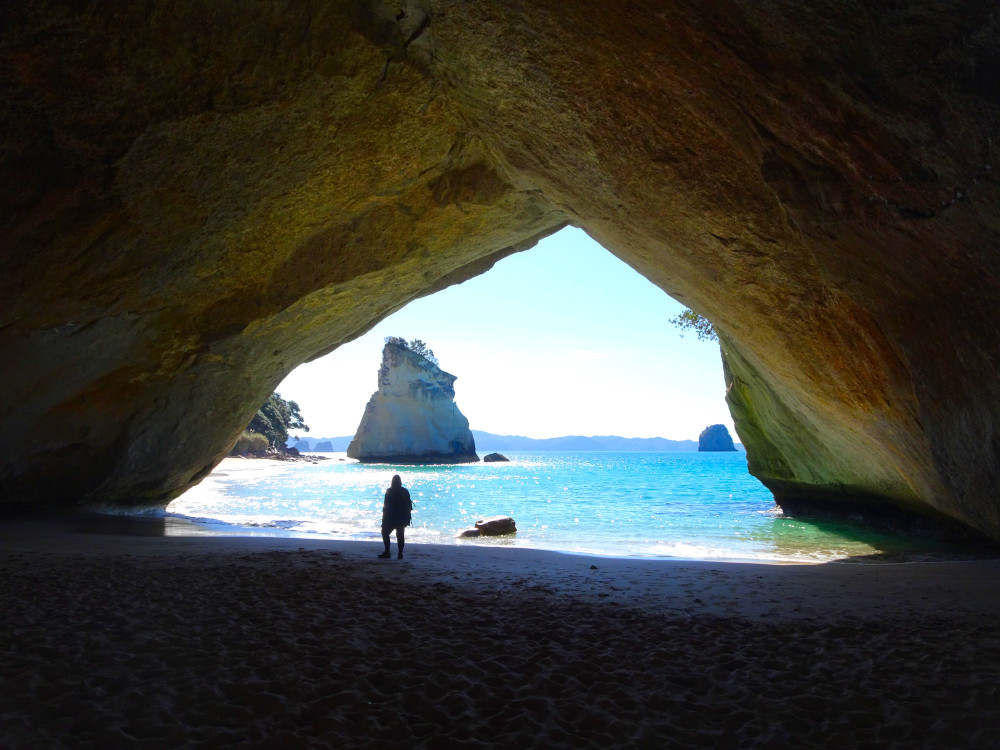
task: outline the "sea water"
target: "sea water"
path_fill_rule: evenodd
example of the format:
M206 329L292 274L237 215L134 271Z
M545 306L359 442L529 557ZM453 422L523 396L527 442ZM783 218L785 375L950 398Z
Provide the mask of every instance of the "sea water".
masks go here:
M914 551L921 546L909 540L874 532L856 524L811 522L783 516L766 487L749 474L744 453L656 452L510 452L508 462L426 466L363 465L336 453L319 463L242 461L238 471L218 471L168 506L168 514L297 536L304 535L378 542L383 497L393 475L399 473L414 502L412 527L406 530L407 542L457 544L497 544L601 555L788 562L816 562ZM516 535L468 540L455 536L481 518L494 515L513 516L518 529Z

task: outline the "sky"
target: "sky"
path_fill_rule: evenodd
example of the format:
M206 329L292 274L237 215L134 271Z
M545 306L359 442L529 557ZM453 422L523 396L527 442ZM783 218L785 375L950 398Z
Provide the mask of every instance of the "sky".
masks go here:
M296 401L313 437L336 437L354 435L367 402L375 390L385 336L421 339L433 350L442 369L456 376L456 404L476 431L541 438L569 435L611 435L695 440L707 425L722 423L737 438L724 398L725 389L718 343L699 341L693 333L684 333L667 321L685 308L578 229L568 227L527 250L500 261L487 273L413 302L375 326L369 333L292 372L277 389L283 398Z

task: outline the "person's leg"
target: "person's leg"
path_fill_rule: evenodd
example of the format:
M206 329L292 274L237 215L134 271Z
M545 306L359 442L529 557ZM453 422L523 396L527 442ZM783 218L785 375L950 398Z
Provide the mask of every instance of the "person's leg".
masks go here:
M377 556L381 558L388 558L391 556L390 551L390 537L391 529L383 526L381 532L384 545L384 552Z
M403 551L405 540L405 527L398 527L396 530L398 550L397 559L403 559Z

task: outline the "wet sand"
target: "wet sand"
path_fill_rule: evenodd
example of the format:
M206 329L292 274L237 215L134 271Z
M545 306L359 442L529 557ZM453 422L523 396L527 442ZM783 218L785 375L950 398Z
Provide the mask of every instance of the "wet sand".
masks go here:
M1000 560L895 564L762 565L600 558L512 548L407 544L404 561L375 559L381 544L249 536L215 537L179 520L3 521L0 538L0 748L383 747L769 747L1000 747Z

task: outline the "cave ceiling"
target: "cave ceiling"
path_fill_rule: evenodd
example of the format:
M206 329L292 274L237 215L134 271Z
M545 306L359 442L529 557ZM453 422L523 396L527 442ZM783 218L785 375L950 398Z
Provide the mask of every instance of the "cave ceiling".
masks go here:
M1000 221L994 152L1000 103L1000 28L994 2L626 2L388 2L40 2L7 4L0 13L0 240L3 502L44 506L96 502L127 507L163 504L211 470L273 387L293 368L358 336L409 301L470 277L566 225L578 226L669 294L712 320L720 334L731 410L752 470L785 506L897 506L956 521L1000 539L1000 352L994 319L1000 298Z

